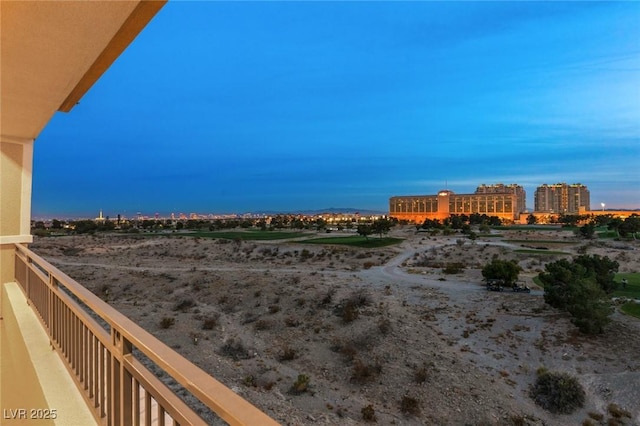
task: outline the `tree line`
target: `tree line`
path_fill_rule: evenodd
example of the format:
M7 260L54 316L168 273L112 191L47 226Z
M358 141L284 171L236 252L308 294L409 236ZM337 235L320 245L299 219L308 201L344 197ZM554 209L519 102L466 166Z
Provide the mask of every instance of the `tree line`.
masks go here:
M556 223L568 227L579 227L579 234L585 238L593 238L596 228L601 227L605 227L610 231L614 231L618 236L623 238L630 237L636 238L636 234L640 233L640 215L633 214L624 219L614 216L610 214L602 215L584 214L586 215L572 215L564 214L557 217L552 223ZM527 223L532 225L537 223L537 218L531 213L527 218Z

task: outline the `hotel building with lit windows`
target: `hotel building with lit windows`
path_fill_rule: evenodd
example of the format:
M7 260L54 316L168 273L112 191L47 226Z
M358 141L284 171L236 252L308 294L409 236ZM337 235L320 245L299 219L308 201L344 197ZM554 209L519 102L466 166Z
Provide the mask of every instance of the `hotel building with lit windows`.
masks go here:
M586 186L579 183L574 184L560 183L555 184L543 184L536 189L534 197L535 213L564 214L583 214L590 211L590 193Z
M522 186L514 184L508 185L501 184L491 185L481 184L473 194L457 194L449 190L443 190L434 195L422 195L394 196L390 198L389 203L390 217L400 220L405 220L421 224L426 219L433 219L442 220L454 215L486 214L488 216L495 216L509 222L519 220L520 214L526 211L526 193Z

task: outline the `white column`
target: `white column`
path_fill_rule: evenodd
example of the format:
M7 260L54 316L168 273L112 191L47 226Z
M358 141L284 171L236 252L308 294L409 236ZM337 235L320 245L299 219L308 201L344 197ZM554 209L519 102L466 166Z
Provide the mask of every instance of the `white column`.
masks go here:
M0 283L13 281L14 267L14 243L32 243L32 237L30 233L33 150L34 139L23 139L1 135L0 140Z

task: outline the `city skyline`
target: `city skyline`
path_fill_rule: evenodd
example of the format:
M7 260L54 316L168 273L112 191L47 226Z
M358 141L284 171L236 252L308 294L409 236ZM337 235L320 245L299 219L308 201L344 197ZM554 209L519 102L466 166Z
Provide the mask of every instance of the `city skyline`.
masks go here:
M295 3L176 2L167 4L129 48L68 115L57 113L35 143L32 216L96 212L101 208L123 214L138 212L230 212L312 210L333 207L386 211L388 197L399 194L430 194L446 188L460 193L481 183L519 183L527 190L527 207L532 209L534 188L544 183L583 183L590 188L592 208L640 208L640 175L636 167L640 154L640 5L631 3Z
M93 219L98 220L135 219L185 220L190 219L219 219L242 218L256 218L280 215L293 215L314 216L326 214L339 214L386 215L395 216L389 204L386 209L361 209L353 206L329 207L314 209L265 210L258 209L251 211L193 211L182 209L171 211L155 211L151 209L143 209L139 211L121 211L98 209L98 216L94 218L94 212L64 214L35 216L31 220L50 220L54 219L67 220ZM579 187L586 191L586 196L589 200L589 190L587 186L580 183L573 183L560 182L552 184L540 184L531 195L521 186L515 183L507 184L502 183L484 184L479 184L473 194L511 193L518 194L521 190L525 190L525 195L521 198L527 203L523 210L514 209L524 214L533 213L563 213L563 208L559 207L555 209L544 208L542 209L536 208L538 191L554 187ZM587 201L589 208L583 212L588 215L594 212L617 212L624 211L629 212L640 211L640 208L613 208L601 202L592 206ZM435 197L435 194L408 194L400 195L396 194L389 198ZM470 194L461 194L444 188L437 192L445 191L457 196ZM580 214L577 210L564 209L566 214ZM533 202L526 201L533 196Z

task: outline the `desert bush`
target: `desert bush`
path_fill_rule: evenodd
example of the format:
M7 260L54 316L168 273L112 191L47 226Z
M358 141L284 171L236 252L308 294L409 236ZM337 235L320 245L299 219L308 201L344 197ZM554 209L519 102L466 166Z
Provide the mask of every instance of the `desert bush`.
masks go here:
M422 365L422 366L417 368L414 373L414 378L417 384L418 383L422 383L426 382L429 376L428 371L428 369L426 365Z
M531 390L530 395L538 405L551 412L557 414L569 414L584 405L585 399L585 391L577 379L566 373L558 372L551 372L544 369L539 369L537 379Z
M306 249L303 249L300 253L300 261L304 261L313 257L314 255L313 253Z
M274 314L280 311L280 309L281 309L279 305L270 305L268 308L269 313Z
M283 347L279 357L280 362L281 361L287 361L295 359L298 355L296 350L289 346L287 345Z
M173 317L163 317L160 322L160 327L163 329L167 329L171 327L175 324L175 318Z
M293 316L288 316L284 321L286 326L289 327L296 327L300 325L301 323L301 321L297 318Z
M321 300L320 303L321 306L325 306L331 304L333 300L333 298L336 292L336 288L329 288L324 296Z
M376 422L377 420L373 406L370 404L361 409L361 412L363 420L367 422Z
M588 416L593 419L597 421L599 421L603 420L604 416L603 414L596 412L588 412Z
M310 384L310 379L307 375L301 374L299 374L295 382L293 384L291 389L291 393L295 394L299 394L304 392L308 390L309 382Z
M461 273L464 269L464 264L460 262L448 262L444 268L442 273L449 274L456 274Z
M388 318L384 317L381 317L378 321L377 325L379 330L381 334L386 335L391 331L392 327L391 322Z
M341 316L344 322L348 323L353 321L359 317L359 311L357 305L351 301L347 301L343 306L341 312Z
M618 419L624 417L632 418L631 417L631 413L630 413L614 403L610 403L607 407L607 410L609 414L613 417Z
M272 321L265 319L260 319L255 322L254 328L259 331L262 331L270 329L274 326L273 325Z
M255 377L256 376L250 375L244 377L243 382L247 387L256 387L257 385L257 381Z
M335 341L331 348L332 351L337 352L344 356L348 362L352 361L358 353L358 349L351 342L347 342Z
M420 413L419 401L415 398L404 394L400 402L400 411L406 415L418 416Z
M211 314L206 317L203 320L201 328L204 330L211 330L215 328L217 326L219 318L219 314Z
M233 338L228 338L224 343L220 350L220 353L225 356L229 357L235 360L248 359L250 356L248 349L246 348L241 340L237 340Z
M185 312L187 311L194 306L195 306L195 302L193 299L189 298L185 298L176 303L173 308L174 311L178 311Z
M376 361L372 364L366 363L359 359L355 359L353 363L351 380L358 383L363 383L374 379L382 372L382 367L380 363Z
M355 291L349 296L348 301L352 302L356 307L362 307L370 305L372 301L370 294L364 289L360 289Z

